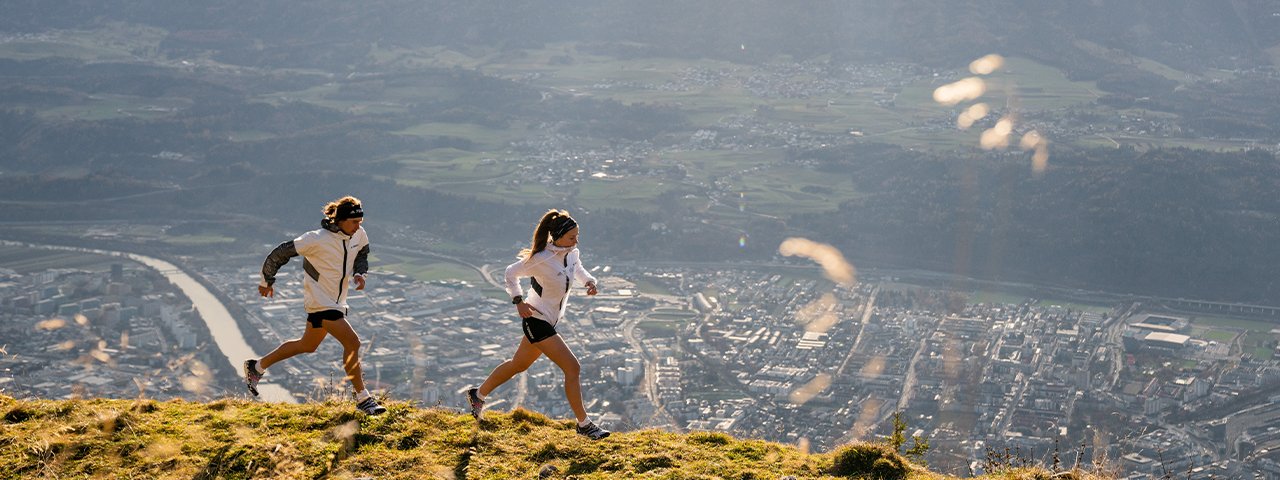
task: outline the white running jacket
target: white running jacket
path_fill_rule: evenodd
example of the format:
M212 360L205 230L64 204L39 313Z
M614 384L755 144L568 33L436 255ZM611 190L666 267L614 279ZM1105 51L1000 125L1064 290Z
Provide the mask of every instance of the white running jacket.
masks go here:
M301 255L303 259L304 304L306 312L311 313L327 310L337 310L346 312L349 283L354 275L364 275L368 270L369 238L362 227L350 236L325 223L323 228L307 232L293 240L282 243L269 254L262 267L262 286L273 286L278 269L287 263L291 257Z
M572 281L576 280L582 284L597 282L595 278L581 265L579 249L558 247L549 243L544 251L539 252L528 259L519 260L506 268L504 278L506 289L511 298L520 295L538 311L534 316L555 325L562 316L568 299ZM531 291L529 295L524 295L519 280L524 277L531 277Z

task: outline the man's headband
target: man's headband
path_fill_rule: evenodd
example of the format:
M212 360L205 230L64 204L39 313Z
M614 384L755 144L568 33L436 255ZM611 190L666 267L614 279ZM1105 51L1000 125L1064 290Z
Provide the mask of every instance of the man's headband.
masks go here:
M353 218L362 218L364 215L363 211L360 205L347 203L339 205L335 214L335 221L341 221Z

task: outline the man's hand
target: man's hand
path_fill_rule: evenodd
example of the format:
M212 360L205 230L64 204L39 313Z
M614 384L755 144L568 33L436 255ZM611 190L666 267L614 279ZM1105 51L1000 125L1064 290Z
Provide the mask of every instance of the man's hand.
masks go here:
M585 285L587 289L587 295L592 296L597 294L598 292L595 282L589 282Z
M355 290L364 290L366 282L365 275L361 274L356 274L353 278L357 286Z
M261 296L266 297L273 297L274 293L274 290L272 286L263 286L259 285L258 290Z

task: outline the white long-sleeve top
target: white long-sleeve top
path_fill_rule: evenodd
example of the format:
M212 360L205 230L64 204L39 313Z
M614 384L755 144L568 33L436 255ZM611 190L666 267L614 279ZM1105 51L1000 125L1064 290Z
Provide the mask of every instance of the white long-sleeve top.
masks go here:
M304 309L309 313L327 310L340 310L345 312L347 308L348 283L354 275L364 275L368 270L369 239L364 229L360 228L350 237L334 227L327 227L305 233L293 240L282 243L274 249L264 262L260 286L273 286L278 269L295 256L303 256Z
M581 265L579 249L557 247L549 243L546 249L526 259L519 260L506 268L504 278L506 289L510 296L522 295L525 301L539 311L533 315L553 325L557 324L567 304L572 281L575 280L582 284L593 283L597 280ZM532 286L530 294L525 296L520 284L520 278L530 277Z

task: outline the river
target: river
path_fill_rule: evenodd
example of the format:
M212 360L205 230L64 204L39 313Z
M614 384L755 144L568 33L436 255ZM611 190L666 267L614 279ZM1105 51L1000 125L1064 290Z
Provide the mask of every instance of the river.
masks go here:
M241 372L243 360L258 356L247 343L238 325L227 309L212 292L185 272L173 264L163 260L136 254L85 248L33 244L5 241L4 244L17 245L32 248L75 251L117 257L124 257L143 264L158 271L181 290L191 301L200 317L213 337L215 344L232 367L234 372ZM297 403L295 397L284 387L263 380L258 387L261 400L272 402ZM230 387L229 391L246 391L242 385Z

